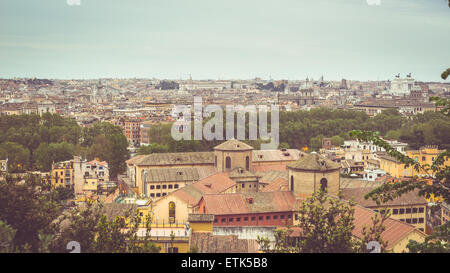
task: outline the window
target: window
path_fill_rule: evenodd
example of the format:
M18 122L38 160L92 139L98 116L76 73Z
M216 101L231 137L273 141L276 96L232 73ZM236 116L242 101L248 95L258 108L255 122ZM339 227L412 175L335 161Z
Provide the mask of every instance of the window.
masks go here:
M266 220L270 220L271 218L270 214L269 216L268 214L266 217Z
M275 214L273 217L273 220L277 220L278 218L277 214L276 216Z
M292 174L291 177L291 191L294 191L294 178Z
M281 219L285 219L285 215L281 215L280 218Z
M418 218L418 222L420 223L424 223L424 218Z
M249 171L249 164L250 166L249 156L247 156L246 159L246 170Z
M168 194L166 193L162 193L162 196L166 196Z
M214 220L214 223L217 223L218 221L218 219L216 217Z
M423 232L425 230L423 228L419 228L419 230Z
M229 221L227 222L231 222L229 223L233 222L233 218L229 218Z
M404 214L404 210L405 211L402 207L402 209L399 209L399 214Z
M251 221L256 221L256 217L251 217Z
M426 157L424 156L422 156L422 161L426 161Z
M411 208L407 208L406 210L406 214L410 214L411 212Z
M248 221L248 217L244 217L244 221L248 222L246 221Z
M263 216L259 216L258 219L260 221L264 220L263 219Z
M175 202L169 202L169 217L171 217L175 218Z
M393 214L396 215L398 214L398 209L393 209Z
M174 187L176 189L179 187L178 184L175 184Z
M298 214L295 214L295 220L298 220Z
M222 218L221 221L223 223L227 222L226 221L226 218Z
M159 192L158 194L157 192L156 197L160 197L161 196Z
M243 189L245 186L245 184L243 182L241 186Z
M419 213L423 213L424 212L424 208L422 207L418 209L419 211Z
M156 189L160 189L161 187L162 186L158 185L157 184Z
M151 185L150 188L151 189L153 190L155 187L154 185Z
M173 185L169 184L168 187L168 189L172 189L173 187Z
M242 220L240 219L242 218L238 217L236 219L237 222L240 222Z
M166 189L167 187L167 185L162 185L162 189Z
M168 249L168 253L178 253L178 248L176 247L169 247Z
M150 197L155 197L155 195L156 194L152 193L151 192Z
M417 218L413 218L412 221L413 224L417 224L418 220Z
M413 208L412 211L412 213L417 213L418 212L418 208Z
M326 178L322 178L320 181L321 186L321 190L325 192L327 191L327 180Z
M228 155L226 158L226 169L231 169L231 159Z
M411 219L409 217L407 220L406 218L406 223L411 223Z
M287 218L290 219L293 217L289 214Z

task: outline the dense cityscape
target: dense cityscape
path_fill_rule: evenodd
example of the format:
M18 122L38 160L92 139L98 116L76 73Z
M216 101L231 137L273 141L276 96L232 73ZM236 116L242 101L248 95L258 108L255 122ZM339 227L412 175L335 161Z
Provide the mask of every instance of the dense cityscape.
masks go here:
M150 264L164 263L173 270L275 270L280 265L308 253L369 253L450 253L450 68L447 31L449 24L447 1L408 0L401 4L391 0L343 0L343 5L325 0L301 1L282 0L280 6L264 1L255 5L247 3L211 3L200 0L195 3L139 3L73 0L41 4L8 0L0 5L0 33L0 253L146 253ZM13 9L23 11L21 18L10 15ZM419 24L414 16L423 16Z

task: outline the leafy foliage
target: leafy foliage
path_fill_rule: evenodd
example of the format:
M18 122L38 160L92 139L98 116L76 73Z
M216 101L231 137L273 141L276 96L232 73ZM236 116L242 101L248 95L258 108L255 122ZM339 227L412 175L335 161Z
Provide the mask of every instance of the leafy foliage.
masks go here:
M353 253L358 252L362 253L367 252L367 243L371 241L378 241L384 252L387 244L382 240L381 235L384 230L383 222L389 216L377 214L372 218L373 222L373 226L363 228L363 238L357 239L353 236L353 231L355 227L354 220L354 209L355 203L342 200L341 198L332 197L321 191L314 194L303 202L298 212L299 216L299 224L295 227L301 234L294 237L292 235L294 227L290 227L276 230L274 234L275 240L272 247L268 238L258 237L258 243L262 251L268 253Z

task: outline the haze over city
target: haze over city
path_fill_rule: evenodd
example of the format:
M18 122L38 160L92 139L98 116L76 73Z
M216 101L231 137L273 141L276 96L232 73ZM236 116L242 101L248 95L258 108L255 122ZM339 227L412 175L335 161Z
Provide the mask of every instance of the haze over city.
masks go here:
M252 1L212 1L208 0L188 1L165 0L157 1L81 0L77 6L66 0L32 1L17 0L3 0L0 4L0 78L29 77L62 79L115 78L149 78L188 79L190 74L195 79L248 79L256 77L292 80L323 77L329 80L339 80L345 78L356 80L388 80L398 73L405 75L411 72L416 79L423 81L441 81L440 74L446 67L450 58L450 52L447 47L450 42L450 11L446 0L421 0L401 1L393 0L371 1L362 0Z

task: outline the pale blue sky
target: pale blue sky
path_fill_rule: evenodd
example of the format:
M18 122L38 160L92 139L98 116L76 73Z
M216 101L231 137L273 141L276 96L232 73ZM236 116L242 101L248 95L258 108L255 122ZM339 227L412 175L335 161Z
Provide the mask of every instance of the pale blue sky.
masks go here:
M416 79L426 81L440 81L440 73L450 66L450 9L446 0L381 0L381 5L368 5L366 0L81 0L81 6L69 6L66 0L0 0L0 78L21 77L60 78L64 79L109 77L122 78L144 77L171 78L187 78L190 74L197 79L272 77L276 79L303 79L307 76L317 78L324 74L325 79L339 79L343 78L364 80L391 79L396 72L404 75L411 72Z

